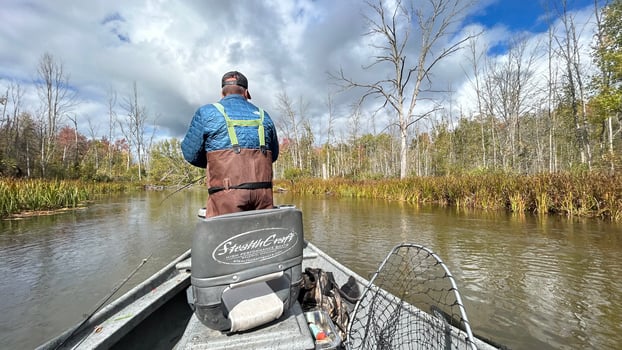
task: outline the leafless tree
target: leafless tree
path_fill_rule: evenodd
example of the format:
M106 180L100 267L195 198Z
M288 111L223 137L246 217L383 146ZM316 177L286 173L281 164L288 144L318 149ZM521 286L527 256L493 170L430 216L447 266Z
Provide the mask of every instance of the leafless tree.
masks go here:
M586 164L591 170L591 148L588 140L589 132L589 126L587 118L585 87L582 79L581 56L581 49L577 35L577 29L573 15L568 12L567 4L567 0L562 0L561 5L561 20L563 28L560 36L554 36L559 49L558 51L564 65L564 75L566 79L566 88L568 92L578 143L581 163Z
M329 94L327 97L328 121L327 132L326 131L327 138L325 144L325 154L326 152L325 160L322 165L322 178L326 180L330 177L332 173L331 168L331 137L333 133L334 121L335 118L334 113L333 103L332 96Z
M138 170L138 181L142 180L142 174L146 149L145 137L146 129L146 122L148 118L145 106L140 105L137 85L134 81L133 86L132 93L123 100L122 107L127 113L125 121L119 120L119 125L123 134L136 153ZM128 168L129 168L131 156L128 153Z
M42 176L46 176L46 170L55 150L56 142L55 142L60 122L73 108L76 102L76 95L75 90L71 89L68 75L64 72L62 63L57 62L50 53L44 53L39 62L38 69L38 79L36 85L42 108L40 116L41 128L41 142L40 146L41 154L41 168Z
M284 90L277 95L277 110L281 113L281 118L279 118L282 133L289 144L292 156L293 166L297 168L302 168L302 162L299 144L300 138L300 133L299 129L300 125L300 117L297 115L294 103Z
M87 120L89 135L91 141L90 143L90 147L89 151L93 150L94 163L96 172L97 171L99 171L100 164L99 163L99 157L98 142L96 142L97 135L98 131L91 118L88 118Z
M492 115L502 120L505 133L503 152L503 165L508 169L520 170L517 158L522 149L520 122L523 115L531 111L535 91L534 84L535 79L533 66L537 56L537 49L528 50L527 41L520 38L512 42L505 57L497 61L489 62L485 84L485 95L482 96Z
M79 163L79 157L78 136L78 119L76 114L70 114L66 117L72 122L73 126L74 136L74 152L73 167L77 167ZM64 150L63 160L65 160L65 152Z
M115 110L117 101L117 92L111 89L108 94L108 115L109 119L108 132L108 174L112 176L112 169L114 149L114 139L115 124L117 120L117 115Z
M471 64L472 72L472 77L467 73L466 75L476 94L476 110L473 114L473 116L478 118L481 126L481 145L482 167L487 168L487 157L488 151L486 145L486 132L484 127L485 123L485 114L483 104L482 93L483 93L481 80L485 74L482 66L487 47L481 48L480 49L477 41L478 37L474 37L469 40L468 48L469 52L469 60Z
M2 144L6 157L12 157L17 164L18 172L22 172L21 168L25 167L25 176L29 177L32 173L30 163L31 154L27 151L30 141L35 138L28 139L28 126L32 126L32 120L30 114L23 112L23 98L25 91L18 82L11 82L8 87L5 96L2 97L3 105L3 121L7 124L1 125L4 132L2 136L3 140Z
M560 99L560 94L557 92L558 88L558 69L556 69L554 41L555 43L555 29L551 22L547 32L547 79L545 111L547 117L548 143L548 171L552 173L557 171L557 144L555 136L557 128L557 114L554 110Z
M3 144L5 154L8 155L12 153L12 144L16 141L14 138L19 126L19 116L21 112L22 100L24 92L18 83L11 82L7 88L5 94L0 97L0 103L2 111L0 121L0 128L3 132L4 141L6 141L6 145Z
M0 127L4 127L4 126L8 119L7 114L8 97L9 93L9 88L7 88L5 94L6 95L0 96L0 105L2 105L2 112L0 116Z
M366 35L372 37L372 47L378 50L373 62L366 69L385 63L391 67L390 77L370 83L360 83L346 76L342 68L333 78L341 81L346 88L365 88L361 101L371 97L379 97L382 102L380 109L388 106L396 115L400 138L400 178L406 177L408 170L408 128L434 111L415 114L415 109L421 93L430 89L433 68L444 59L460 49L462 44L473 36L469 36L445 45L442 41L454 34L453 31L472 1L454 0L429 0L416 2L397 0L389 5L382 0L373 3L367 2L373 13L373 17L365 16L369 29ZM418 51L412 63L408 56L412 23L414 19L419 30ZM378 36L381 41L373 41Z
M352 110L349 117L349 135L350 143L356 147L352 151L352 156L356 162L355 166L352 167L353 175L358 175L358 173L362 167L362 150L360 145L356 146L356 142L359 138L359 133L361 122L362 113L360 104L355 104L351 106ZM351 166L354 164L351 162Z

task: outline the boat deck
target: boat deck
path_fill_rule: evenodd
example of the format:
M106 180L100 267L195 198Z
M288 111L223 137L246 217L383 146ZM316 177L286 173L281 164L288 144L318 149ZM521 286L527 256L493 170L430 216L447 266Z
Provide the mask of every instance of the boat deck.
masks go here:
M243 349L247 350L260 349L288 350L293 349L315 349L315 345L299 303L295 303L282 317L275 321L252 331L229 334L218 331L211 330L202 324L194 314L191 318L182 337L174 349L211 349L215 350L234 349Z
M190 308L187 301L186 290L190 285L190 251L188 251L156 274L129 292L100 311L83 325L77 326L67 331L60 336L43 345L38 349L177 349L242 349L246 350L265 349L275 349L310 350L317 348L306 321L304 313L297 302L277 320L250 331L231 334L212 330L202 324ZM361 288L367 286L367 281L309 243L304 248L302 269L309 267L320 268L333 273L336 282L341 285L347 281L350 276L354 277ZM496 348L476 338L477 349L494 349ZM452 331L450 337L459 343L463 336ZM399 348L417 349L422 347L411 344L403 344ZM442 348L456 348L445 343Z

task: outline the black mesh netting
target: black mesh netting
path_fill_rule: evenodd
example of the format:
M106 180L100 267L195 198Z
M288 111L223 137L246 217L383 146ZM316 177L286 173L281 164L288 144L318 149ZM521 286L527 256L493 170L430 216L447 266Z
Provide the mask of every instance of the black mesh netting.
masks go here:
M350 349L474 349L473 338L461 299L454 280L448 269L436 254L424 247L413 244L401 244L390 252L374 275L354 310L349 327L346 347Z

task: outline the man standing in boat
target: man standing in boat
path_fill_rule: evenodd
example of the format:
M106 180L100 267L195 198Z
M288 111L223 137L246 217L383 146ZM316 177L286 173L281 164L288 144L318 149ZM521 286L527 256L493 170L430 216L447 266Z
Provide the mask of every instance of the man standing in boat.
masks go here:
M206 216L211 217L228 213L259 209L268 209L273 207L272 179L272 163L278 159L279 147L276 129L268 113L249 102L251 98L248 88L248 80L243 74L237 71L225 73L221 80L222 98L218 103L204 105L196 111L181 146L184 157L190 164L206 169L207 182L209 195L206 208Z

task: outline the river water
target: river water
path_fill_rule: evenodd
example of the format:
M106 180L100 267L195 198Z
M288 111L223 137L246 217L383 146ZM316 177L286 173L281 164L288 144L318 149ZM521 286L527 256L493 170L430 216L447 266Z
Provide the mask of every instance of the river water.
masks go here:
M468 212L430 206L415 206L397 202L308 197L300 198L285 194L275 196L275 204L294 204L303 211L305 237L339 261L368 279L389 250L399 242L413 242L427 246L443 259L456 279L474 332L514 349L618 349L622 343L622 266L619 256L622 252L622 226L594 220L572 220L556 217L537 217L502 213ZM190 248L197 210L205 200L204 192L195 190L178 193L168 198L166 192L149 192L133 196L120 196L100 201L87 208L55 215L0 222L0 349L26 349L33 348L80 321L147 257L147 263L121 288L120 293L128 290Z

